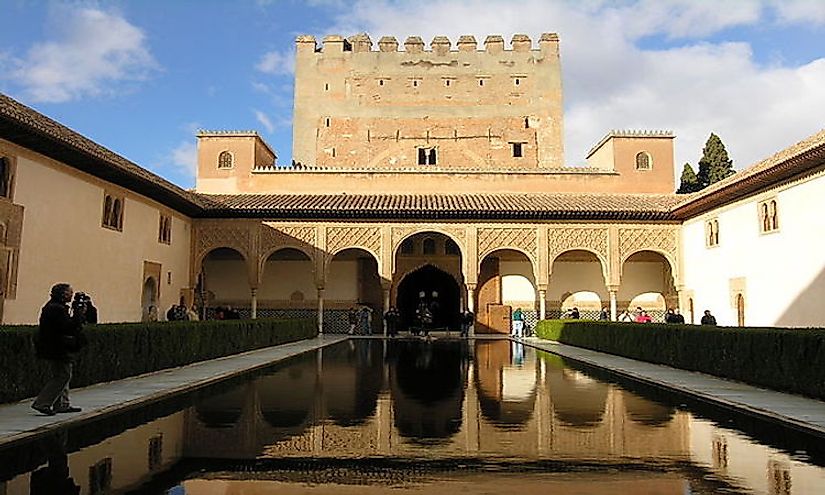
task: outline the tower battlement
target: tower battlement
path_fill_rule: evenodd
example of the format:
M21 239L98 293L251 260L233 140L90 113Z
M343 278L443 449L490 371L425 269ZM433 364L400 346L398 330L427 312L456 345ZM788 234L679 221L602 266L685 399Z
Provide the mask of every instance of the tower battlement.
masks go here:
M441 35L435 36L427 46L420 36L408 36L402 46L394 36L382 36L375 45L369 35L364 32L346 38L338 34L324 36L320 43L311 35L301 35L296 38L297 52L328 54L379 52L389 53L398 52L405 52L409 54L424 53L443 55L453 52L486 52L492 54L498 54L504 52L557 51L559 40L558 33L543 33L538 40L538 47L534 48L532 39L527 34L514 34L510 41L509 49L505 45L505 39L500 35L489 35L484 39L482 50L473 35L461 35L455 44L446 36Z

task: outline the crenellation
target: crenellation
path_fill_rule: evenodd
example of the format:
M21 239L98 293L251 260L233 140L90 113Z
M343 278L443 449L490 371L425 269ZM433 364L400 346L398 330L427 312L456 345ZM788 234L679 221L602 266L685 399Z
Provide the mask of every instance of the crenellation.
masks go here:
M357 53L360 52L371 52L373 44L372 41L367 33L359 33L349 38L348 40L352 48L352 51Z
M418 53L422 53L424 50L424 43L421 37L417 36L410 36L404 41L405 51L412 54Z
M512 50L516 52L529 52L532 48L532 43L531 39L528 35L522 34L514 34L511 40Z
M394 36L384 36L378 41L379 50L382 52L397 52L399 44L397 40Z
M498 54L504 51L504 38L499 35L488 35L484 42L486 52L493 55Z
M477 41L473 35L462 35L459 39L457 45L459 52L473 52L477 51Z
M345 45L350 45L342 36L338 35L328 35L323 38L323 44L322 51L323 53L332 54L343 53L345 50Z
M319 50L318 48L315 36L310 35L299 35L296 39L296 49L298 53L313 53Z
M435 54L439 56L443 56L450 52L451 46L451 42L448 37L444 36L435 36L431 42L430 46L432 50Z

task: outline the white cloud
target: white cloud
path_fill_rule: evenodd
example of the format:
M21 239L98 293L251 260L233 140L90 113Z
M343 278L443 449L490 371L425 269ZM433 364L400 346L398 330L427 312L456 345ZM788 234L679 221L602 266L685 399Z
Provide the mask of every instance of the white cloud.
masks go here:
M776 10L778 18L783 22L793 24L802 24L825 25L825 3L821 0L774 0L773 6Z
M559 2L525 0L517 4L507 1L441 0L436 8L422 9L420 3L356 0L326 32L346 35L363 31L371 33L374 42L384 34L396 36L401 43L407 35L419 35L427 41L442 33L455 40L462 34L474 34L481 44L487 34L503 34L507 40L514 33L526 33L537 39L541 32L555 31L560 33L565 106L565 160L569 165L583 162L588 148L610 129L671 129L677 136L676 161L677 175L685 161L696 163L709 133L716 132L723 139L738 168L744 167L821 129L821 113L810 110L825 107L825 57L800 66L765 65L758 63L748 42L706 42L702 38L728 28L755 25L766 21L774 0L711 1L699 0L647 0ZM649 35L681 40L676 48L654 50L644 48L639 41ZM823 3L797 1L796 10L787 7L783 19L791 23L794 12L806 12L814 17Z
M259 71L268 74L292 74L294 71L294 64L295 62L293 50L285 51L274 50L264 54L254 68Z
M267 133L271 134L275 131L275 126L266 114L259 110L254 110L254 113L257 120L266 129Z
M188 179L195 179L197 170L197 148L196 143L191 140L183 141L169 153L168 162L176 168L178 172L182 174Z
M57 8L54 39L34 44L24 57L16 59L10 78L23 88L33 101L52 102L62 102L86 97L113 94L124 88L124 84L143 80L158 67L148 49L144 33L118 14L91 8L75 8L65 6Z

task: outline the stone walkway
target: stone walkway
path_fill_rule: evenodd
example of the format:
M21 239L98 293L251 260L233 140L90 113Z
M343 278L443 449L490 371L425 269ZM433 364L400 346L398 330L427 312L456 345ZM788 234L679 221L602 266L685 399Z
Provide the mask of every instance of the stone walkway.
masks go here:
M742 383L723 379L705 374L668 367L566 345L561 343L531 337L521 340L525 344L543 350L589 365L606 369L613 373L655 386L676 391L712 403L733 409L740 412L789 425L815 435L825 437L825 402L800 396L763 389Z
M44 416L29 408L32 399L0 406L0 447L28 439L58 428L87 421L91 419L144 405L196 387L206 386L240 373L257 369L302 353L346 340L346 336L330 335L258 350L138 376L117 381L98 384L70 391L72 405L82 407L82 412Z

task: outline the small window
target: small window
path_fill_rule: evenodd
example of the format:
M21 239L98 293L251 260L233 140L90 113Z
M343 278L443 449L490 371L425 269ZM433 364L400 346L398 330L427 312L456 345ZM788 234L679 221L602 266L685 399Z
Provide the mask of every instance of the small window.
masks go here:
M124 199L115 196L111 194L105 194L104 199L102 225L104 227L120 231L122 231L123 221L123 211Z
M219 154L218 161L218 169L229 169L233 167L233 158L232 154L228 151L224 151Z
M402 242L402 243L400 247L400 253L406 255L410 255L414 253L414 244L412 240L413 239L407 239Z
M0 197L9 198L11 197L11 187L12 167L11 158L0 156Z
M513 79L514 85L515 86L517 87L520 86L521 82L521 79L517 77Z
M329 83L325 83L324 87L324 91L329 91Z
M385 80L383 79L379 79L378 82L379 86L384 86L385 82Z
M758 208L760 219L760 231L763 233L767 233L777 231L779 228L777 200L773 199L770 199L759 204Z
M423 242L422 246L423 254L426 255L432 255L436 254L436 244L434 239L430 238L426 238Z
M421 81L419 80L421 79L410 79L409 82L411 87L419 87Z
M421 147L423 148L418 148L418 165L437 165L437 150L435 147L429 148L425 148Z
M159 217L159 223L158 242L165 244L171 244L171 217L161 213Z
M332 158L335 158L336 156L336 149L333 147L331 150L331 154Z
M529 129L530 127L530 121L529 117L525 117L524 120L524 127L525 129Z
M478 85L481 87L483 87L485 83L485 80L483 79L478 79Z
M650 154L645 151L641 151L636 156L636 170L650 170L652 167L652 160Z
M331 120L328 116L324 121L325 127L329 128L331 124Z
M523 143L519 142L514 142L509 144L511 144L512 153L512 157L519 158L523 157Z
M148 449L148 463L149 471L156 471L162 466L162 435L158 435L151 438L150 437Z
M112 474L112 458L107 458L89 467L89 493L92 495L98 495L107 493L111 490Z
M706 247L713 247L719 245L719 226L718 219L711 219L706 222Z
M444 83L445 87L451 87L452 83L452 79L444 79Z

